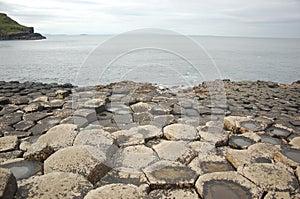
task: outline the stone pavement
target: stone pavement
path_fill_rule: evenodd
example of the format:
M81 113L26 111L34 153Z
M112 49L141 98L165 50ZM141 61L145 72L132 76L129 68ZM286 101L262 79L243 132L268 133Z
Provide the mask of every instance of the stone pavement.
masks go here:
M127 81L91 87L76 88L69 84L62 85L27 82L0 82L0 198L177 198L202 198L206 199L229 198L300 198L300 84L296 82L288 85L271 82L232 82L227 80L202 83L192 88L171 87L167 88L147 83L138 83Z

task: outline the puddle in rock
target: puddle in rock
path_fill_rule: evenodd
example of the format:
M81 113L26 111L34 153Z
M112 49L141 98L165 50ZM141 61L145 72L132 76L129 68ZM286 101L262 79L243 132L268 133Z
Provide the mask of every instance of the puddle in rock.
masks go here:
M240 125L245 128L252 131L259 131L263 130L262 126L257 122L253 121L244 121L243 123L242 121Z
M292 134L291 132L285 129L274 127L269 127L271 128L267 129L267 133L268 132L273 136L281 138L286 138Z
M200 168L204 171L202 172L207 173L220 172L227 171L234 171L234 169L229 163L225 162L201 162L200 164Z
M204 185L204 198L207 199L218 199L222 198L227 199L242 199L240 198L247 199L252 199L251 194L249 190L245 187L233 181L221 180L213 180L206 182Z
M290 159L298 163L300 163L300 150L296 149L285 149L287 150L283 150L282 153L283 154L289 158Z
M23 160L21 161L16 162L8 163L0 166L8 169L9 168L16 178L18 180L31 177L32 176L41 171L42 171L42 165L40 162Z
M251 145L255 143L254 141L246 137L240 136L231 136L229 140L229 146L231 146L233 148L242 149L246 148Z
M276 145L280 145L283 144L282 140L278 138L276 138L266 135L260 135L261 139L261 142L268 143Z

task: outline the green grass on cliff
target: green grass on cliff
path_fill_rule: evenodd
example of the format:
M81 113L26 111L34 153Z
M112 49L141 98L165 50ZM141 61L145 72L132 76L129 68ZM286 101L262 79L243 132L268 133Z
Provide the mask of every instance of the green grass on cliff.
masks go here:
M0 13L0 33L8 35L11 34L24 32L24 30L28 29L27 27L19 24L15 21L8 17L6 14Z

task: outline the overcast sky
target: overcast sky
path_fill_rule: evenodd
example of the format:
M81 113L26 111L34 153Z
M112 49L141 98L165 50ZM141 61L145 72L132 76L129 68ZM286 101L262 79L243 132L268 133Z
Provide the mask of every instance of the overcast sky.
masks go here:
M116 0L0 0L0 12L4 12L22 24L29 26L34 26L36 31L45 34L116 34L136 29L145 28L160 28L172 30L183 34L196 35L240 36L269 37L300 37L300 0L209 0Z

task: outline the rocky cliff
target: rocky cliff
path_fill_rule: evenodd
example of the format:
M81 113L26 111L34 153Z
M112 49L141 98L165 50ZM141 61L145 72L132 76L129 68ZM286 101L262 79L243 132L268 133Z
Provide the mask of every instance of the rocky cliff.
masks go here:
M47 38L43 36L39 33L34 33L34 28L32 27L28 27L21 25L9 17L5 14L4 13L0 13L0 40L34 40L43 39Z

